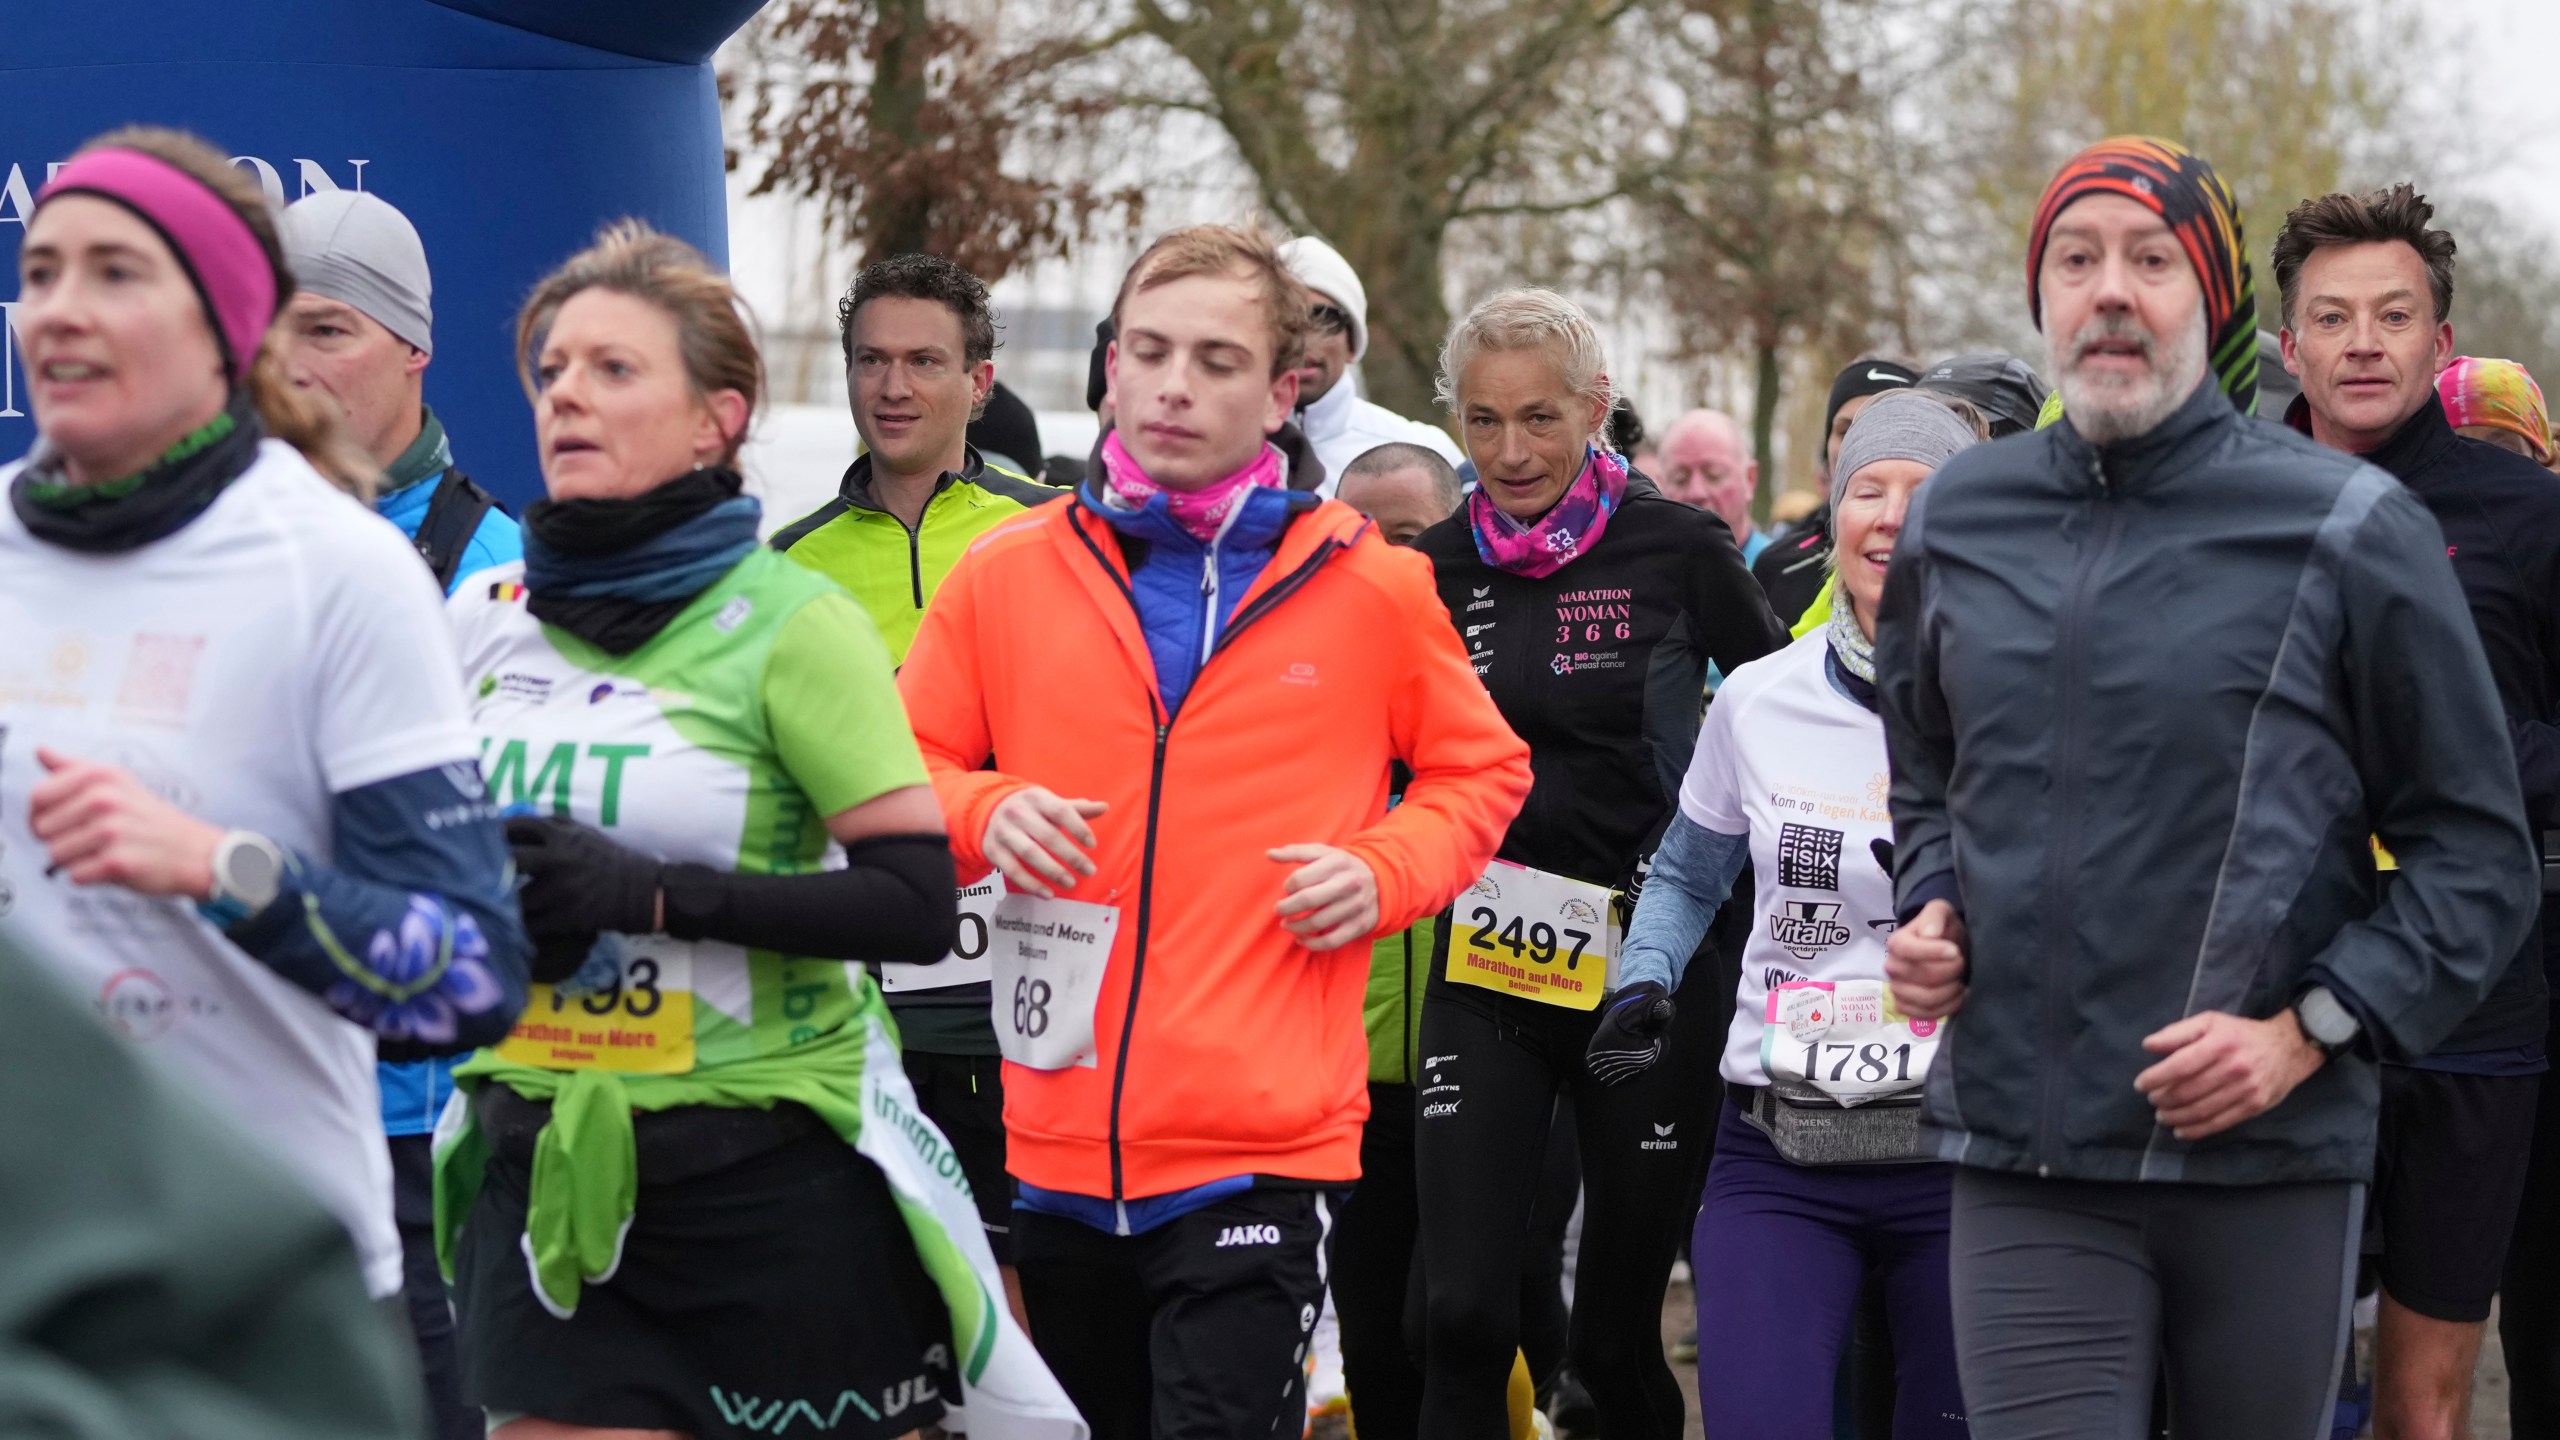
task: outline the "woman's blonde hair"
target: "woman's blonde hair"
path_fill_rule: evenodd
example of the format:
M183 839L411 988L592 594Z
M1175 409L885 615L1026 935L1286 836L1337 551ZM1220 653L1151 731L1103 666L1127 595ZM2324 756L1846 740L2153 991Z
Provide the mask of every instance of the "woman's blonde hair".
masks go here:
M677 323L679 352L692 390L698 398L723 389L740 392L752 418L764 391L764 367L749 310L729 279L692 246L637 219L625 218L602 227L589 247L568 259L537 285L518 316L515 361L529 399L541 391L532 367L561 308L580 291L603 288L654 305ZM746 437L746 425L728 439L720 463L733 466Z
M272 316L270 328L241 384L256 409L267 433L292 445L317 471L368 503L379 483L379 467L344 434L337 409L322 398L291 385L277 350ZM275 273L277 317L298 288L284 256L273 213L258 182L233 164L220 150L188 132L156 126L129 126L106 133L82 145L78 154L104 149L132 150L158 159L195 179L239 215L257 241ZM224 341L210 314L204 317L218 350Z
M1593 443L1608 446L1607 416L1615 400L1601 337L1586 312L1576 302L1545 288L1525 287L1500 292L1478 303L1453 327L1442 349L1435 390L1440 405L1454 412L1458 406L1457 384L1468 365L1485 352L1542 350L1554 360L1572 394L1595 402L1603 419L1597 427Z

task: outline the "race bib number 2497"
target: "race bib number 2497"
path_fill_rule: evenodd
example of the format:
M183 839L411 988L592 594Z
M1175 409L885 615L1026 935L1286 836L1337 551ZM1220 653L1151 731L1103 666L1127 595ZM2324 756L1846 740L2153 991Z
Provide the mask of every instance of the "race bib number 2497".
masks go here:
M1610 889L1497 859L1453 907L1446 979L1581 1011L1596 1008L1607 986L1618 943Z

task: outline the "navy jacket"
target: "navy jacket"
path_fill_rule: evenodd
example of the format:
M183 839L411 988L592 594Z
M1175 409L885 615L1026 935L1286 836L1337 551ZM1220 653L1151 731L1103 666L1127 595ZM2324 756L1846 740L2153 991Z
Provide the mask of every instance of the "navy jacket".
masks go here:
M2560 592L2560 479L2527 457L2454 432L2432 390L2423 405L2381 445L2359 457L2399 478L2433 514L2446 539L2446 551L2467 600L2515 748L2528 819L2538 834L2560 814L2560 692L2560 622L2553 600ZM2479 1070L2494 1051L2506 1057L2494 1073L2532 1073L2542 1069L2549 999L2538 924L2485 999L2425 1063L2432 1068ZM2308 403L2297 398L2286 420L2308 434Z
M2163 423L2133 441L2093 448L2065 423L1965 451L1920 491L1890 567L1878 625L1879 688L1892 762L1898 904L1906 915L1931 894L1952 894L1971 928L1971 987L1927 1084L1925 1118L1945 1158L1982 1167L2086 1179L2250 1183L2368 1178L2377 1120L2377 1067L2355 1052L2330 1061L2269 1113L2201 1142L2174 1138L2132 1082L2150 1063L2142 1038L2200 1010L2272 1017L2320 982L2358 1013L2385 1059L2422 1057L2454 1031L2525 937L2539 899L2539 870L2496 689L2434 517L2384 471L2237 412L2207 380ZM2378 888L2368 837L2378 835L2403 865L2387 893Z

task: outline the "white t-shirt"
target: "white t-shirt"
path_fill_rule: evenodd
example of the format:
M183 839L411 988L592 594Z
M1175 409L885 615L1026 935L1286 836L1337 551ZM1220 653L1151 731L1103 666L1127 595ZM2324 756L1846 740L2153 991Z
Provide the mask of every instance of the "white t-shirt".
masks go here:
M1884 976L1885 941L1894 928L1888 762L1880 718L1839 691L1826 672L1827 634L1819 629L1728 676L1710 708L1679 797L1682 814L1693 823L1721 834L1749 834L1758 908L1747 947L1720 1073L1736 1085L1767 1086L1763 1041L1770 990L1787 983L1879 980Z
M377 1297L400 1288L401 1258L377 1098L373 1037L226 940L185 901L46 877L46 849L28 833L28 792L43 778L37 746L122 766L181 809L221 827L249 829L325 862L333 853L331 796L400 775L474 758L455 646L433 579L400 532L320 477L288 444L266 439L255 462L202 515L171 536L129 552L89 555L35 539L9 506L0 505L0 932L51 964L114 1025L267 1147L349 1226ZM3 488L23 463L0 467Z

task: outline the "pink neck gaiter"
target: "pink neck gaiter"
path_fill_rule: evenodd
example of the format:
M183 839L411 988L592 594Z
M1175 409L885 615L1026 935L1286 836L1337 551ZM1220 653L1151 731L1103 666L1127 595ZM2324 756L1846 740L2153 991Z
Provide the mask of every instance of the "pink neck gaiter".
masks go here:
M1171 518L1189 535L1205 544L1214 539L1227 518L1254 487L1279 487L1283 482L1282 456L1276 447L1266 443L1253 461L1234 473L1191 492L1168 488L1151 479L1127 452L1116 430L1105 437L1101 451L1109 493L1132 508L1142 508L1150 498L1160 494L1166 498Z

